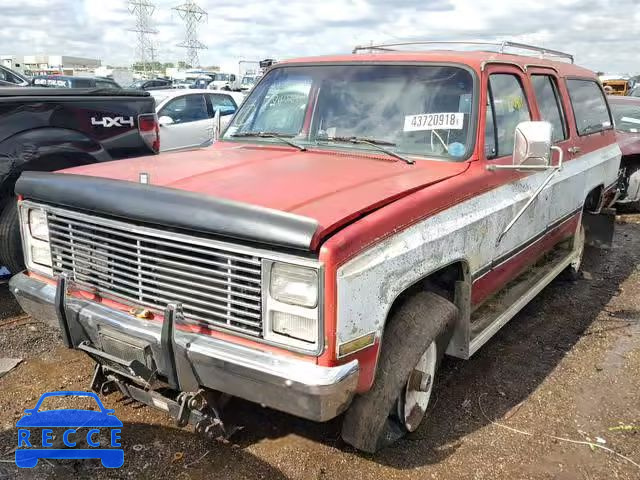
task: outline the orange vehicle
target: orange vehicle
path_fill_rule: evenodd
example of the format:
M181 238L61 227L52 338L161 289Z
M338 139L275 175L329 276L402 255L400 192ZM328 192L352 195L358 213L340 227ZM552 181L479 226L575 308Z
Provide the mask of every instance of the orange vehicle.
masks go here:
M628 95L630 89L629 80L619 79L617 80L606 80L602 82L604 88L608 95L613 95L624 96Z

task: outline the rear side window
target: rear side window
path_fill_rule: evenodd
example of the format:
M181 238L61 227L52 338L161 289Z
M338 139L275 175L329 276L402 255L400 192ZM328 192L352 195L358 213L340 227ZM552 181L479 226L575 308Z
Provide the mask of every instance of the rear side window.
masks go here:
M575 117L578 134L582 136L602 131L611 127L612 124L605 98L599 86L595 81L571 79L567 81L571 102Z
M158 114L158 117L167 116L171 117L176 124L180 124L209 119L204 96L202 94L181 96L169 102Z
M515 130L519 123L531 120L528 104L524 91L517 76L510 74L492 74L489 79L489 89L485 135L485 151L487 158L495 158L513 154Z
M533 75L531 78L542 120L552 123L553 129L553 142L555 143L566 139L566 123L564 117L556 82L550 75Z

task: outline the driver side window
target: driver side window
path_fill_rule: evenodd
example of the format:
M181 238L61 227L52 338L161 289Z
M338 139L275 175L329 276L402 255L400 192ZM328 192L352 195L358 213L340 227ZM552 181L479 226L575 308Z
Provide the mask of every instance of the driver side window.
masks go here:
M168 103L165 107L162 108L158 115L159 117L168 116L172 118L175 124L181 124L208 119L208 114L204 96L200 94L196 95L186 95L176 98Z
M529 121L531 117L525 92L517 76L512 74L494 74L489 77L489 85L487 111L487 117L485 127L485 153L488 159L512 155L514 145L515 129L520 122Z

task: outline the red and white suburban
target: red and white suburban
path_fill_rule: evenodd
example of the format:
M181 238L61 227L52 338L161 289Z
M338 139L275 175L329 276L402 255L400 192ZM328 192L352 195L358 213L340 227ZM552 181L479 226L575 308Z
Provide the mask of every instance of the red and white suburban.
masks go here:
M27 270L11 279L11 288L25 310L38 318L59 322L66 346L86 351L97 363L92 387L104 393L115 390L159 408L211 435L228 434L220 414L221 397L235 396L316 421L326 421L344 412L343 439L360 449L372 452L417 427L425 416L439 359L445 354L468 359L556 276L578 272L586 238L602 224L600 212L613 201L621 154L606 98L594 72L575 66L569 54L503 41L495 51L432 50L430 42L421 42L422 51L401 51L416 45L367 46L347 55L292 60L277 64L259 81L215 146L204 149L76 168L59 173L24 173L17 185Z

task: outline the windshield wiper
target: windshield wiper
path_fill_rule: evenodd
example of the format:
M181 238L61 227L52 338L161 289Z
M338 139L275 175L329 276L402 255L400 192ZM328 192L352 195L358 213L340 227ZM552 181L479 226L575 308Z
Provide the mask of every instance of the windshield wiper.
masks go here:
M383 140L374 139L359 137L330 137L325 138L321 138L320 141L337 142L356 144L362 144L371 146L378 150L387 154L410 165L415 164L415 161L411 159L383 147L384 146L396 146L395 143Z
M273 132L246 132L244 133L237 133L229 135L232 137L248 137L269 138L273 138L278 140L301 151L305 151L308 149L306 147L299 145L292 141L287 138L288 137L292 139L293 135L286 135L280 134Z

